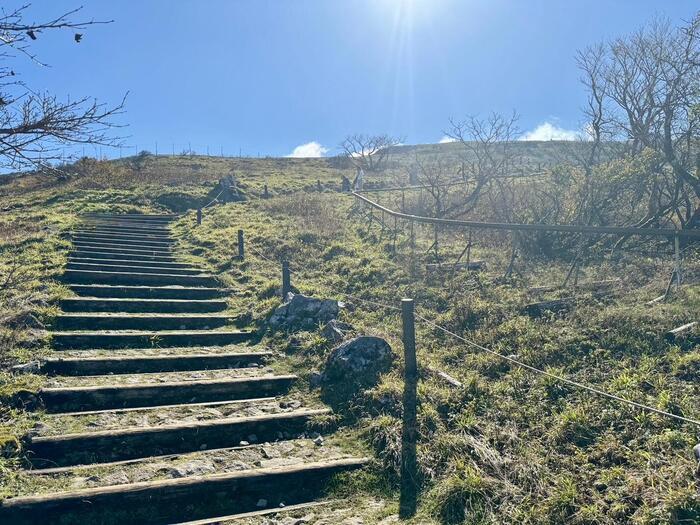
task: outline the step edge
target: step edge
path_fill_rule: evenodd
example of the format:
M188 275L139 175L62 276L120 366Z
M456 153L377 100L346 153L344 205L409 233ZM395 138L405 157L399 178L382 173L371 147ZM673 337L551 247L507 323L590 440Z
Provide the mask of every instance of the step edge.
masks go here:
M44 393L50 393L48 394L95 392L102 390L116 390L125 391L141 389L176 388L190 385L199 386L235 384L244 383L257 383L265 381L292 381L298 379L298 376L291 374L285 375L238 377L228 379L206 379L194 381L175 381L159 383L137 383L125 385L100 385L86 386L64 387L52 387L42 388L37 391L40 396Z
M130 427L90 432L56 435L58 436L34 436L29 439L30 445L45 443L56 443L67 442L85 439L92 439L111 436L117 438L141 434L153 433L212 427L234 424L243 424L271 420L283 420L316 416L332 413L332 409L320 409L312 410L308 409L290 412L230 418L211 419L213 420L144 427Z

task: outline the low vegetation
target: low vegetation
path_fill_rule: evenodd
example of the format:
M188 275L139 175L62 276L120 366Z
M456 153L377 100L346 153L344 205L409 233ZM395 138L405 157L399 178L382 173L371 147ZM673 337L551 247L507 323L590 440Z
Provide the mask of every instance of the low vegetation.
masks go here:
M470 258L486 262L484 271L427 270L426 264L435 260L432 230L418 230L415 249L406 229L395 238L356 208L353 197L339 193L341 174L351 174L325 160L267 159L144 156L112 162L84 160L71 167L66 181L40 175L18 177L1 186L3 213L0 222L0 358L3 368L1 380L2 496L16 490L16 471L22 460L21 437L41 417L12 407L16 392L37 388L45 380L38 375L10 373L10 366L39 358L48 351L40 330L54 312L53 301L68 292L51 280L60 274L68 244L64 235L78 214L90 211L131 212L188 211L174 227L193 260L206 266L238 290L231 308L259 328L279 301L280 259L290 259L293 286L302 293L343 300L342 320L353 325L355 332L385 337L396 353L395 367L374 386L349 399L329 398L349 439L359 438L375 451L378 464L369 471L342 480L354 490L381 497L396 507L403 387L399 314L395 308L401 297L414 297L419 315L473 342L529 365L686 418L699 419L697 381L700 376L700 348L697 334L669 341L666 331L696 319L700 306L697 253L686 251L684 270L687 282L666 301L645 305L664 291L672 268L670 247L633 242L611 253L606 243L593 245L580 270L579 283L618 278L620 284L604 295L592 289L560 289L571 264L570 254L515 258L514 271L507 275L513 245L509 236L477 235ZM417 523L692 523L700 519L692 446L697 442L697 427L612 401L516 366L419 320L417 330L420 374L419 401L421 495ZM301 375L310 389L311 372L321 369L332 346L317 329L308 332L266 334L261 344L287 354L285 366ZM212 201L216 181L230 172L237 176L248 201L214 205L205 209L203 225L196 227L192 209ZM531 317L523 312L527 303L573 295L577 301L571 312ZM465 232L441 232L438 256L443 262L455 260L466 244ZM407 172L400 162L413 162L397 153L384 170L369 179L387 185ZM235 261L237 229L246 231L247 260ZM405 206L418 206L420 195L408 193ZM436 374L445 371L462 385L453 386ZM267 183L270 197L262 198ZM531 291L536 286L552 290Z

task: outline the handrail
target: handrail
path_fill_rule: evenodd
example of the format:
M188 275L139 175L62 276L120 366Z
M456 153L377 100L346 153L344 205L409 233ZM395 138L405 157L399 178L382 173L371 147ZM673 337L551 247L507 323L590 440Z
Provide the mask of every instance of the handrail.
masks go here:
M514 231L553 231L571 233L581 233L667 237L672 238L677 236L687 238L700 239L700 230L653 229L649 228L619 227L601 227L570 225L557 225L514 223L498 223L436 218L408 214L392 210L381 205L356 192L351 192L354 197L391 216L415 222L459 228L469 228Z
M356 193L371 193L397 191L405 191L437 188L443 188L467 185L467 184L479 181L475 178L469 178L446 183L431 185L416 185L385 187L376 187L366 186L361 190ZM496 179L527 179L546 176L549 173L545 171L538 172L520 175L503 175L490 177Z

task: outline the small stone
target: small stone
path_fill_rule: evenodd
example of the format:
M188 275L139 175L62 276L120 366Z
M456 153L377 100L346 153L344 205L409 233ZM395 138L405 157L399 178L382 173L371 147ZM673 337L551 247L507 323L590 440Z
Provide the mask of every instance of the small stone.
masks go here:
M266 507L268 503L266 499L260 498L262 499L259 499L256 505L258 507Z
M239 442L239 446L248 446L250 443L247 441L243 440Z
M41 372L41 364L38 360L36 361L32 361L27 363L16 365L11 367L12 372L19 373L26 373L37 374Z
M321 436L319 436L314 439L313 438L313 443L317 446L323 446L324 442L324 438Z
M274 458L279 457L279 453L273 449L272 448L262 447L261 452L262 456L266 459L270 459Z
M284 400L280 402L280 407L283 408L297 409L301 407L302 405L301 401L295 400Z

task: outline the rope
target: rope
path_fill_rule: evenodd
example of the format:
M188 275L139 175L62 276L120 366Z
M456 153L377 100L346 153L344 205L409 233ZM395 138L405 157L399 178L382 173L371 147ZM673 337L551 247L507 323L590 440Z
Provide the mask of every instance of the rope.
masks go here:
M204 209L207 208L210 206L214 203L218 201L218 198L222 195L224 190L222 190L214 199L200 209Z
M533 372L540 374L570 385L590 392L634 407L688 423L700 426L700 421L693 419L681 416L636 402L583 383L578 382L524 363L514 358L507 356L471 341L439 325L416 313L415 316L423 322L454 337L470 346L489 353Z
M420 321L457 339L472 347L493 355L527 370L606 398L643 410L700 427L700 420L684 417L625 398L605 391L599 388L570 379L527 364L517 359L502 354L477 343L455 333L446 328L439 325L415 312L415 317ZM400 307L389 305L359 297L336 289L332 287L327 287L338 295L388 310L393 311L401 311ZM265 260L276 265L277 262L268 257L256 248L254 244L249 241L252 251ZM290 272L299 273L298 269L293 270L290 266ZM308 268L299 265L299 267L308 272ZM341 280L349 286L349 281Z

